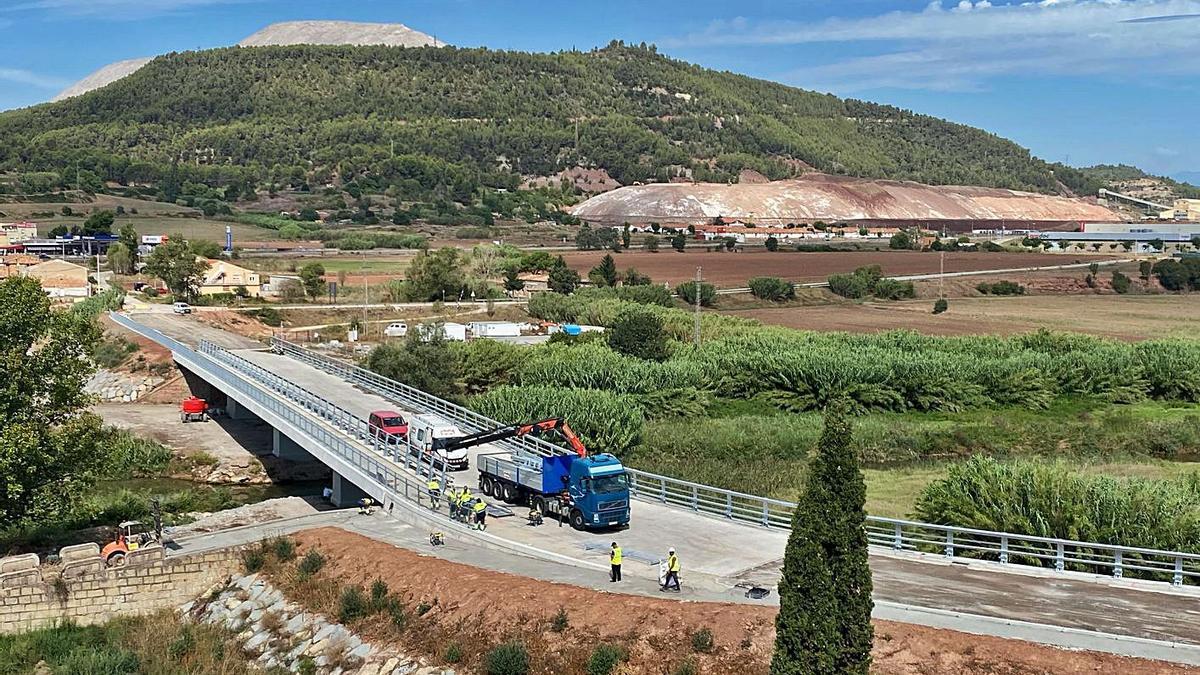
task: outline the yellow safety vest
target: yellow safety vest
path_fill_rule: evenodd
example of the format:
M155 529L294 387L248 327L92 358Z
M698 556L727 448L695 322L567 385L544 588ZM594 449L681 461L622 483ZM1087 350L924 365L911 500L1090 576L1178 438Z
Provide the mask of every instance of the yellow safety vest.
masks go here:
M477 501L473 507L475 512L481 512L486 510L487 506L483 501Z
M428 482L427 486L429 490L436 490L440 488L440 484L437 480L432 480Z
M622 564L622 551L619 546L612 549L610 560L612 565L618 565Z
M677 556L671 555L668 559L668 570L672 572L676 572L680 571L679 560Z
M472 497L469 492L464 492L460 495L459 502L460 504L465 505L471 501Z

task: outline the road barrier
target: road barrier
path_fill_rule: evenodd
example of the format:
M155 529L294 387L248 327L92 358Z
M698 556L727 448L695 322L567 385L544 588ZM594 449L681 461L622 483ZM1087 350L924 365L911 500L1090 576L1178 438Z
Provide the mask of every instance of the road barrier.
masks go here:
M1200 555L982 530L871 516L867 516L866 529L870 545L896 550L941 555L948 559L961 558L988 560L1001 563L1107 575L1117 578L1132 576L1179 584L1200 582ZM778 529L789 529L796 503L737 492L628 468L632 496L644 501L661 503L707 515ZM438 413L470 432L501 426L500 422L352 364L308 350L279 338L272 338L272 349L418 412ZM520 450L544 455L569 451L539 438L527 437L512 441Z

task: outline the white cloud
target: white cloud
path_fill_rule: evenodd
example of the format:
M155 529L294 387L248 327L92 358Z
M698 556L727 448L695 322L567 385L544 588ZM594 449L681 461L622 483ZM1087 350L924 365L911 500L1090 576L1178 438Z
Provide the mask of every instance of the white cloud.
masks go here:
M1200 0L1044 0L1014 4L995 4L990 0L961 0L947 8L935 0L920 11L898 11L858 18L830 18L813 22L782 21L754 22L743 19L714 22L706 30L665 43L679 45L774 45L834 43L859 43L868 55L804 67L787 77L798 85L844 92L877 87L965 90L984 88L990 78L1003 75L1106 75L1121 78L1152 78L1200 75L1200 16Z
M0 81L4 81L32 86L49 90L57 90L67 86L69 82L60 78L42 75L22 69L0 67Z

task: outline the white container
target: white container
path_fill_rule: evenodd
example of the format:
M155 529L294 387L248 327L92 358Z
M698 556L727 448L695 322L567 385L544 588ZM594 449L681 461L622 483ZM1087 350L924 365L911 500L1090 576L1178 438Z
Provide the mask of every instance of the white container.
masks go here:
M514 322L486 321L479 322L471 322L469 326L472 336L478 338L518 337L522 334L520 325Z

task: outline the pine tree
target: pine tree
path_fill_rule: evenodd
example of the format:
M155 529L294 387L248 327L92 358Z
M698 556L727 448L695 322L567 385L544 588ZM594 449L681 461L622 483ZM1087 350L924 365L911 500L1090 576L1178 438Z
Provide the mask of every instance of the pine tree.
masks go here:
M851 441L848 404L837 400L826 409L824 430L794 517L785 556L783 576L779 586L781 608L777 620L776 648L771 668L772 675L790 675L794 673L865 674L869 672L873 631L870 621L872 581L867 559L867 542L865 528L865 483Z
M614 258L611 254L606 254L601 260L599 264L593 268L589 273L589 280L595 285L599 287L613 287L617 284L619 277Z
M570 268L565 262L564 258L560 255L556 259L550 269L548 275L548 286L550 290L565 295L571 294L579 284L580 280L579 274Z

